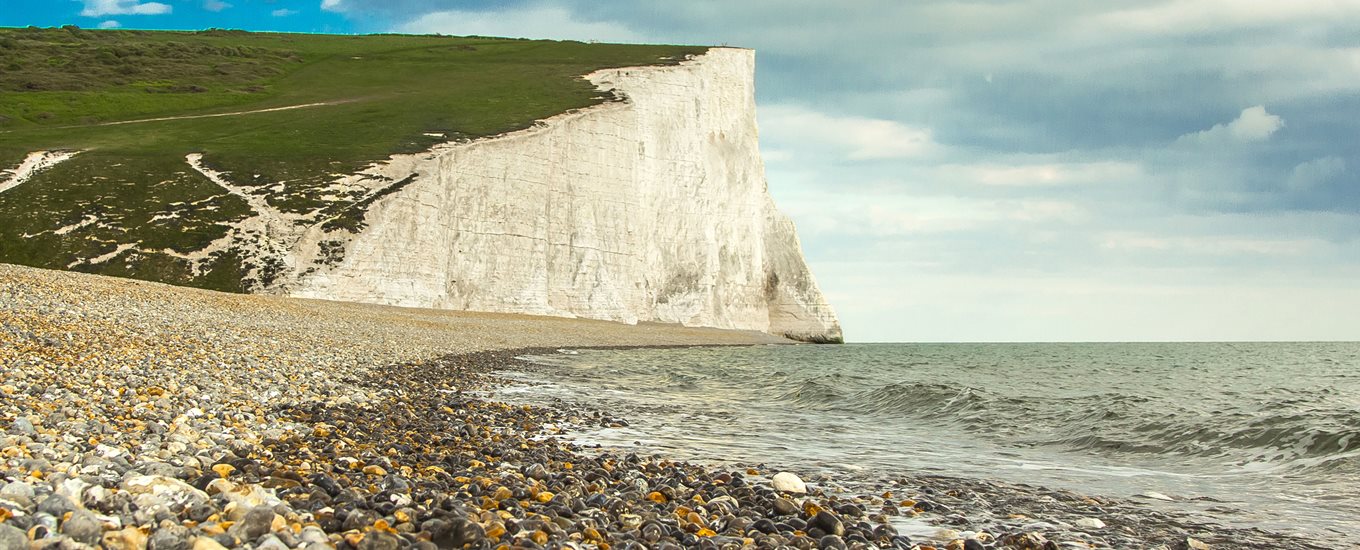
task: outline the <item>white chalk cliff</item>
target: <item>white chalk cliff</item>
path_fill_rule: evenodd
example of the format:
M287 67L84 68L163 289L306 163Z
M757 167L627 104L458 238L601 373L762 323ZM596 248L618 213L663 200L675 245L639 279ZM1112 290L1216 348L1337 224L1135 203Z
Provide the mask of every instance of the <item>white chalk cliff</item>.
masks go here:
M605 70L588 75L592 82L624 99L553 117L528 130L473 142L443 144L423 154L396 156L364 174L408 183L372 203L358 232L312 227L294 243L284 261L289 267L271 291L294 296L424 307L569 316L629 322L649 321L764 331L810 341L840 341L840 325L804 262L792 222L777 210L768 193L758 146L754 96L754 51L717 47L679 65Z

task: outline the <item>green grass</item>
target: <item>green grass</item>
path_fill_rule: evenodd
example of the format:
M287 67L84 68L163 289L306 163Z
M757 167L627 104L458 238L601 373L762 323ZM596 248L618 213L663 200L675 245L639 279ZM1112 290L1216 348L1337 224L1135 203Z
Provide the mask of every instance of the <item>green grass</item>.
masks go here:
M607 100L580 76L601 68L671 63L706 50L702 47L619 45L465 37L379 35L345 36L251 33L236 31L168 32L29 28L0 30L0 165L12 169L30 150L79 149L87 151L0 196L0 261L55 268L107 252L121 243L140 242L138 249L189 252L227 233L225 224L248 215L250 208L187 167L185 154L203 152L205 164L230 174L236 184L249 186L276 208L295 213L317 212L320 219L336 217L344 228L362 227L363 196L330 203L320 198L335 174L353 173L392 154L424 150L442 139L424 135L437 132L451 139L489 136L528 127L537 120ZM166 254L133 253L127 258L77 269L231 290L233 278L250 259L223 254L219 269L196 278L187 273L183 261ZM114 125L103 123L151 118L237 112L319 102L338 104L260 114ZM92 214L101 222L58 236L49 231L74 224Z

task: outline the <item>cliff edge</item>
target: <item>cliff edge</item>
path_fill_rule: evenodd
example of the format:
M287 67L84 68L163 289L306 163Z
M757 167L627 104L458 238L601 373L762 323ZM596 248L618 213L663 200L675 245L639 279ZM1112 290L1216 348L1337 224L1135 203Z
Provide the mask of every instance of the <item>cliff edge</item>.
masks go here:
M754 51L716 47L677 65L601 70L587 77L618 100L547 119L530 129L478 141L438 145L424 153L397 156L354 177L363 180L394 182L373 198L358 225L316 224L293 236L281 226L275 234L287 237L281 251L282 273L265 291L293 296L420 307L581 317L634 323L649 321L769 332L804 341L840 342L842 329L805 264L792 222L776 209L767 191L758 145L754 96Z

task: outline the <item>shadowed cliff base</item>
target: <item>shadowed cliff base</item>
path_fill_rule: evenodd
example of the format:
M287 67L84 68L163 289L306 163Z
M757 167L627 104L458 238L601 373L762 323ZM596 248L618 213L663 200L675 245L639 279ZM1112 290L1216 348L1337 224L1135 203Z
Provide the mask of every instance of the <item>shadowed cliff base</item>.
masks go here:
M810 334L784 333L783 336L788 339L811 344L844 344L844 338L838 335Z

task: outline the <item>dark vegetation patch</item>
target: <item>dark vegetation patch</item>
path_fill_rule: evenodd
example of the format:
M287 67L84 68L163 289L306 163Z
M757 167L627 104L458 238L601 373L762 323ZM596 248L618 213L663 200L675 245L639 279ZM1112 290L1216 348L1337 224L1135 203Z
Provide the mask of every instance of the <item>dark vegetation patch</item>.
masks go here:
M406 178L381 189L365 198L352 204L340 211L332 218L323 224L322 228L328 232L342 230L357 233L363 230L366 226L364 218L370 207L380 199L398 191L415 181L416 175L412 174Z
M239 197L231 196L183 163L176 165L164 157L132 156L110 158L99 152L88 152L40 173L28 181L0 195L0 262L60 269L72 264L80 271L184 284L193 283L186 262L165 251L182 254L205 248L211 241L226 235L230 223L246 218L250 208ZM138 243L136 247L149 253L126 256L98 264L78 263L111 252L123 243Z

